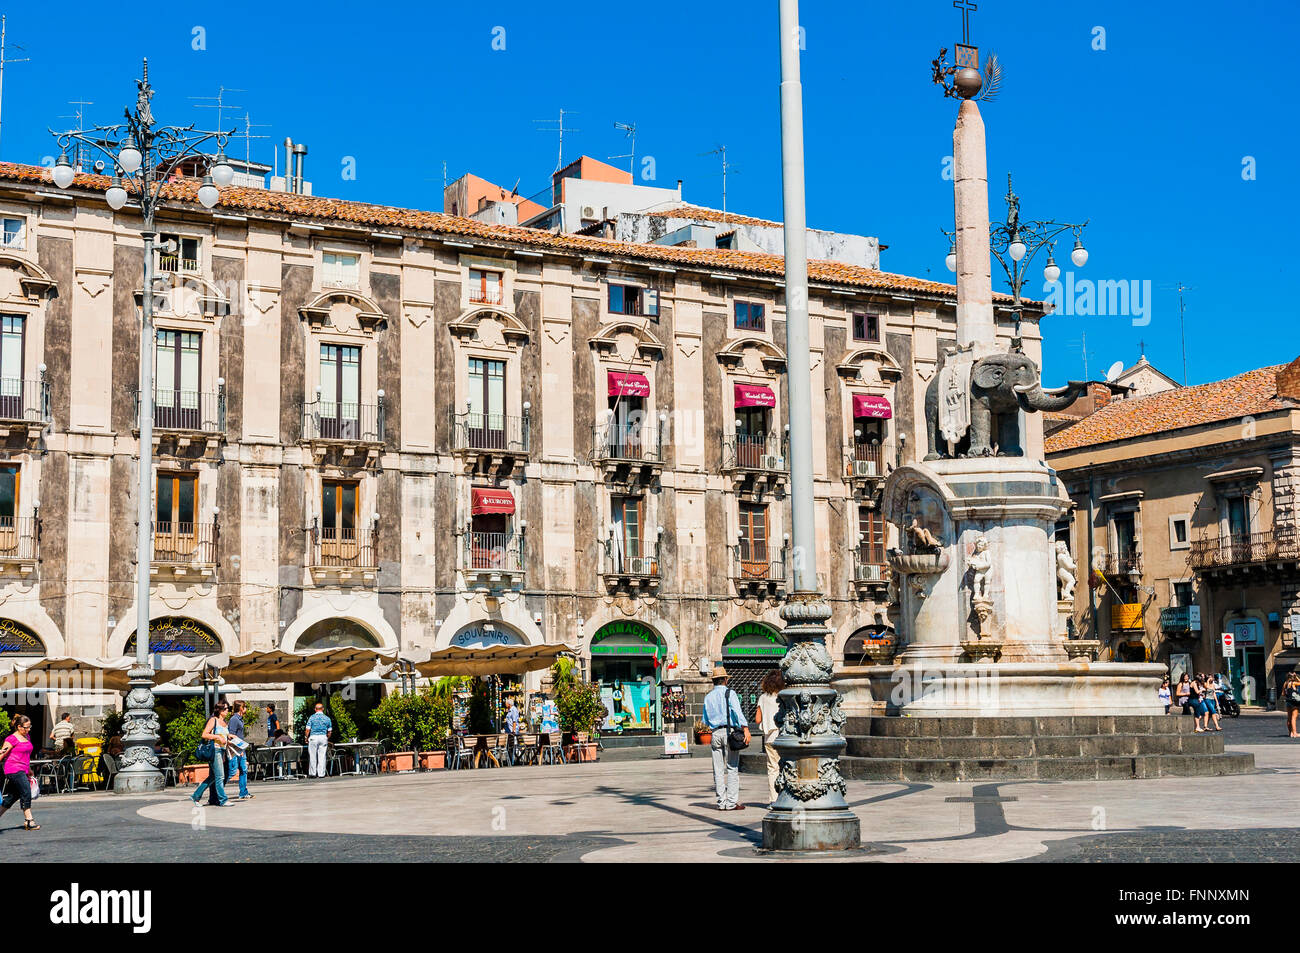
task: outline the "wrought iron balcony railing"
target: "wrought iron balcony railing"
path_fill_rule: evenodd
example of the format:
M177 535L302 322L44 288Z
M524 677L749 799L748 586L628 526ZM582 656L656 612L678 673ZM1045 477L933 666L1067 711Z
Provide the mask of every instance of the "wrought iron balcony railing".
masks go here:
M499 306L504 303L504 293L501 285L485 287L471 285L468 292L468 299L470 303L479 304L486 304Z
M453 450L460 451L493 452L519 454L527 454L529 450L529 418L497 414L469 413L452 414L453 434Z
M216 523L199 523L171 521L155 521L153 527L152 563L179 566L216 565L217 527Z
M883 444L856 443L845 457L845 476L851 480L860 480L883 479L886 475Z
M660 432L656 421L633 426L621 426L616 423L597 424L593 432L593 459L600 461L623 461L649 463L661 463Z
M375 405L333 401L315 401L304 405L303 426L303 439L363 443L383 443L385 439L385 407L382 399Z
M602 559L602 573L606 575L647 577L654 578L659 576L659 561L656 555L652 554L643 556L624 553L606 553Z
M195 259L183 258L177 255L161 253L158 259L158 268L159 272L175 273L179 272L188 273L195 273L199 271L199 262Z
M155 430L217 434L225 432L226 401L224 389L209 393L166 389L155 389L153 423ZM136 391L136 413L139 420L141 392Z
M783 554L772 560L771 550L764 547L751 547L748 552L742 553L741 546L732 546L731 551L732 578L740 585L759 584L783 584L786 579L786 562Z
M0 516L0 561L33 561L39 557L39 519L31 517Z
M1104 572L1109 575L1140 575L1142 571L1142 563L1141 552L1136 548L1129 548L1106 554L1104 561Z
M512 533L468 531L466 535L465 547L463 555L465 570L477 572L522 572L521 550L519 537Z
M47 423L50 419L50 392L48 383L43 380L24 380L16 378L0 378L0 422Z
M320 568L373 569L377 567L375 546L376 530L369 528L350 528L324 527L312 531L311 566Z
M722 439L722 469L774 472L788 472L785 441L777 434L740 435L724 435Z
M1227 534L1194 541L1189 552L1189 563L1193 569L1202 570L1235 565L1248 565L1280 560L1291 560L1300 559L1300 534L1293 529L1282 529L1273 533Z
M887 581L889 572L886 560L884 544L863 543L853 550L854 560L854 580L855 584L883 583Z

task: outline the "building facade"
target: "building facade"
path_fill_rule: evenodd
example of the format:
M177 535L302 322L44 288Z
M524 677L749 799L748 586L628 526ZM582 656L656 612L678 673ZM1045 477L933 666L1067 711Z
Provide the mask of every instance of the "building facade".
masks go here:
M749 687L785 651L778 611L790 574L782 259L761 253L623 243L284 192L229 187L211 212L194 202L195 181L170 184L174 200L160 223L155 349L152 645L155 651L222 652L356 645L414 654L451 645L571 643L590 675L618 692L628 728L656 728L663 683L699 687L720 659ZM103 198L108 179L83 174L64 192L39 168L0 163L0 207L7 243L0 251L0 433L0 528L12 527L0 570L0 623L13 631L7 650L54 656L119 656L134 650L141 257L138 210L110 211ZM850 265L810 262L818 578L834 609L831 653L887 625L885 552L894 532L880 518L877 493L887 471L924 448L923 391L955 333L953 287ZM1029 416L1027 453L1042 457L1041 422ZM1028 316L1025 349L1038 358L1037 314Z
M1230 671L1239 696L1264 705L1275 699L1283 677L1300 663L1300 464L1300 364L1300 360L1204 385L1169 388L1150 396L1117 400L1047 437L1047 461L1059 473L1075 505L1073 525L1060 533L1070 544L1080 568L1073 623L1077 636L1102 640L1104 659L1165 661L1176 671ZM1221 634L1232 633L1236 655L1224 658Z

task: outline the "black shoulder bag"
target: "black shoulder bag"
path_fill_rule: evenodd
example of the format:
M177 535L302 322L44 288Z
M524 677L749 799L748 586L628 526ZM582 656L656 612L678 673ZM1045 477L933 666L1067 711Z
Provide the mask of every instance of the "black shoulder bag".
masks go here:
M726 697L727 719L727 740L728 748L737 751L745 749L748 745L745 735L745 728L732 726L732 712L730 704L730 699L734 693L728 688Z

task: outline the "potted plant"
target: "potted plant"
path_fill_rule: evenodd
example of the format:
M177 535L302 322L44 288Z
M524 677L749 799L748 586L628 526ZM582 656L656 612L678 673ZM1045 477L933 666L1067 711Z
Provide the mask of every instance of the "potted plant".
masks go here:
M445 768L446 749L450 730L452 710L452 699L447 693L435 694L431 688L424 688L416 697L416 737L421 768L425 770L436 770Z
M388 694L372 712L371 718L380 738L388 741L399 749L381 755L381 770L386 772L410 771L415 769L415 741L417 737L417 695L396 692Z
M163 733L177 765L177 784L199 784L209 776L209 765L197 758L195 752L201 740L202 731L206 721L202 699L197 697L186 700L178 714L164 725Z
M711 745L712 735L712 729L702 720L697 720L694 725L694 730L695 740L697 744L706 746Z
M596 760L597 745L591 741L579 742L576 736L589 734L609 714L601 700L598 687L592 684L575 680L564 682L557 686L556 703L561 731L567 733L566 756L573 760L588 761Z

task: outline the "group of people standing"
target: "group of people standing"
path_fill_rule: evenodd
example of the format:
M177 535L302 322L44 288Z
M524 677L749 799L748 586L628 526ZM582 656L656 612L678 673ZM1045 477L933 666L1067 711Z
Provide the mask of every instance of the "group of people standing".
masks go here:
M729 675L723 665L714 667L712 678L714 687L705 698L703 720L711 732L711 751L716 799L719 811L743 810L745 805L739 802L739 761L741 751L752 742L749 723L737 695L729 686ZM769 805L777 799L776 783L780 759L774 744L780 731L776 718L779 708L778 694L786 685L780 669L773 669L762 679L756 713L756 722L762 732L766 757ZM738 743L743 734L743 744Z
M1218 674L1195 674L1183 673L1176 686L1171 689L1169 677L1164 678L1160 690L1160 697L1167 715L1175 705L1185 714L1193 715L1195 719L1195 731L1199 733L1209 731L1222 731L1218 699L1220 694L1227 690L1227 680Z

